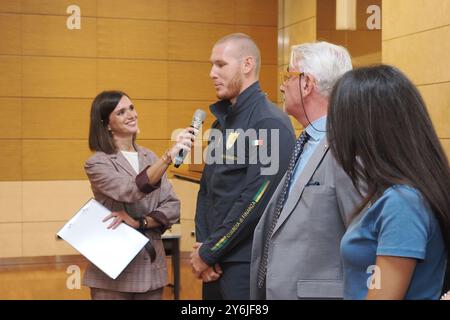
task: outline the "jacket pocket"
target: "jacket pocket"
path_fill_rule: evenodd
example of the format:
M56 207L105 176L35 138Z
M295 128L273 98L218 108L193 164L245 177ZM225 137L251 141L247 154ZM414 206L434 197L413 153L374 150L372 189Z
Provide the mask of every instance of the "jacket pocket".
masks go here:
M343 280L299 280L297 283L297 297L300 299L343 299Z

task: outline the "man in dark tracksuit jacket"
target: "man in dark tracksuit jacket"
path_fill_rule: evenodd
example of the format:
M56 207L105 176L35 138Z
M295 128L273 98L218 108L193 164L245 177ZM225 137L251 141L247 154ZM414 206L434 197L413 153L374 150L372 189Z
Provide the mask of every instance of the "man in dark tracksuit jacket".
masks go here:
M233 86L228 84L226 80L237 76L232 72L227 74L226 67L232 65L232 57L237 56L235 51L244 46L232 46L241 40L242 34L227 36L216 44L211 58L213 65L210 75L216 86L217 96L222 99L209 107L217 119L213 124L216 134L211 135L206 163L201 180L197 201L196 218L196 236L199 247L191 255L191 263L196 275L203 278L203 299L250 299L249 288L251 249L254 229L266 206L286 170L295 140L294 132L288 116L270 102L260 88L257 77L247 79L248 86L241 84L241 90L227 95ZM264 158L264 152L259 151L264 147L268 151L271 164ZM240 153L239 145L245 146L245 157ZM270 175L263 172L273 165ZM238 68L237 75L247 76L238 70L247 70ZM247 134L250 131L257 135Z

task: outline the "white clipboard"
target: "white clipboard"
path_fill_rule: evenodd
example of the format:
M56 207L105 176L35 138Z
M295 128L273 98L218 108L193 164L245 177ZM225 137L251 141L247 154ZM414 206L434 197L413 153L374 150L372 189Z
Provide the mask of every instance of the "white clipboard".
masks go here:
M116 279L125 268L140 251L149 240L139 232L126 224L122 222L115 230L106 228L112 221L101 222L111 211L95 200L91 198L56 234L67 242L111 278Z

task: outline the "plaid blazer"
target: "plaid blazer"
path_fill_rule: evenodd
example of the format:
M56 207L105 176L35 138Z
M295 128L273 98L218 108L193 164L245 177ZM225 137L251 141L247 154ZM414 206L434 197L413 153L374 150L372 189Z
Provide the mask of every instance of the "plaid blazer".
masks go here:
M139 187L136 181L136 173L128 161L120 151L114 154L106 154L102 152L97 152L85 162L85 170L90 181L95 199L112 211L125 210L133 219L148 215L163 224L165 228L178 221L180 214L180 203L175 194L171 185L168 181L166 175L163 176L159 185L156 189ZM142 249L137 255L116 279L112 279L92 264L88 264L83 280L83 285L91 287L124 292L144 292L164 287L168 283L164 248L161 238L161 228L147 230L146 235L151 241L156 252L156 258L152 263L146 250ZM154 153L142 147L136 146L139 162L139 167L141 171L158 159Z

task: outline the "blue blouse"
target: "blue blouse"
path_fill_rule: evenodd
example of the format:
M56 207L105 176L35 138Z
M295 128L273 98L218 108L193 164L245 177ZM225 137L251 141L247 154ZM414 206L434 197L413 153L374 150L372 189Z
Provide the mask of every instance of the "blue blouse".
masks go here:
M344 274L344 299L365 299L367 295L369 286L383 285L383 273L374 266L378 255L414 258L418 260L405 299L439 299L444 278L446 263L446 253L443 239L438 222L421 193L415 189L405 185L394 185L386 190L382 196L368 209L354 220L345 234L341 242L341 255L343 260Z

